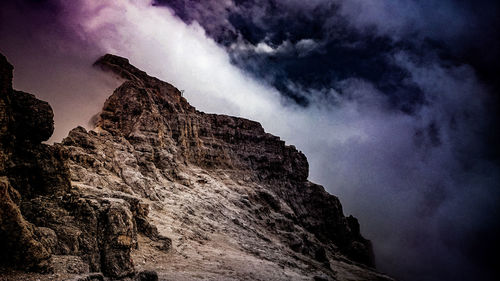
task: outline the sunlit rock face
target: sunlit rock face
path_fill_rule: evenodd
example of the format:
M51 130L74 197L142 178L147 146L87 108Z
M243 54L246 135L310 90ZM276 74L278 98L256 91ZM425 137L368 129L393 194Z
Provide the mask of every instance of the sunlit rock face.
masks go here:
M308 181L308 164L305 156L293 146L266 132L259 123L241 118L199 112L191 106L174 86L150 76L131 65L127 59L107 54L94 65L110 72L123 82L106 101L101 112L95 118L95 129L88 131L80 126L71 131L61 144L50 146L38 143L51 136L52 121L48 104L35 100L23 101L17 110L5 97L12 91L2 89L2 140L13 135L30 136L32 134L15 133L8 124L14 122L44 122L33 129L33 141L45 149L45 154L36 154L24 162L42 171L32 175L36 182L50 181L39 186L20 181L8 168L2 175L0 199L2 226L0 234L11 246L8 253L18 255L22 245L32 250L27 258L48 272L62 272L64 276L97 272L113 278L133 277L139 279L159 276L160 280L392 280L373 269L374 259L370 242L362 237L359 224L354 217L345 217L339 199L325 192L324 188ZM21 164L23 154L17 155L9 141L2 142L2 165L14 159ZM26 116L20 121L9 118L10 111L40 108L40 118ZM1 67L2 81L10 81L8 65ZM22 232L25 238L16 241L14 229ZM22 141L19 147L32 147ZM4 228L4 220L13 228Z

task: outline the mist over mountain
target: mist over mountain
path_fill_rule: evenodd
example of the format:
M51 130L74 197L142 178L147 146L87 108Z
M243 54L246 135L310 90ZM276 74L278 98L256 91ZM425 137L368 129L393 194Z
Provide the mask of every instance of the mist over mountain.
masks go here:
M345 216L339 199L325 191L323 187L308 181L309 165L304 154L275 136L265 132L258 122L232 116L202 113L190 105L177 88L134 67L126 58L108 54L95 61L94 66L122 82L106 100L101 111L92 122L93 129L88 131L81 126L74 128L62 142L52 145L43 144L54 131L53 111L50 105L30 94L12 89L13 66L0 55L0 129L0 239L2 246L0 257L0 280L129 280L133 281L170 280L394 280L375 270L372 243L361 235L359 222L354 216Z
M114 2L27 0L0 4L0 49L15 66L14 88L36 93L53 105L55 114L55 140L60 142L77 124L92 128L89 122L117 83L88 66L104 53L114 53L128 58L141 69L184 90L185 97L200 110L244 117L259 121L266 130L292 143L307 156L311 169L310 177L341 199L346 213L358 216L362 233L372 241L378 268L402 280L494 280L498 278L499 224L499 141L498 126L499 86L496 78L499 68L498 4L493 1L436 0L414 1L295 1L273 0L211 1L171 0Z

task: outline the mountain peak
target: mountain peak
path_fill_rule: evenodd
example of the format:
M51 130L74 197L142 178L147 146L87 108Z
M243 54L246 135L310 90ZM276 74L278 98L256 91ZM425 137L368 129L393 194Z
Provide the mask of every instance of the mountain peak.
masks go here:
M131 80L138 79L145 76L146 74L145 72L140 70L134 66L130 64L129 60L126 58L111 54L106 54L98 59L93 65L99 67L104 70L112 72L124 79Z
M96 123L97 129L107 131L114 135L119 135L134 143L150 142L150 144L177 147L181 153L176 154L180 161L213 168L230 167L245 170L258 169L263 171L260 177L266 177L272 174L281 177L287 176L307 181L308 173L308 163L306 157L293 146L288 146L278 137L265 132L260 123L242 118L199 112L184 99L179 90L169 83L162 81L131 65L127 59L109 54L99 59L95 64L127 80L114 91L112 95L107 99Z
M180 91L170 84L148 75L145 71L139 69L130 63L129 59L119 56L111 54L106 54L98 59L94 64L95 67L98 67L105 71L108 71L113 73L122 79L139 83L143 86L148 87L163 87L167 86L173 90L174 94L179 96L181 95Z
M15 138L0 138L0 169L0 203L0 236L9 247L0 254L0 266L15 263L30 269L51 270L64 273L100 272L112 278L132 277L139 270L156 270L166 279L198 280L202 272L214 279L283 280L392 280L386 276L375 271L371 243L362 237L357 219L344 216L340 201L321 186L308 181L309 166L305 155L276 136L267 133L258 122L236 117L199 112L189 105L174 86L151 76L131 65L127 59L106 54L95 65L119 75L124 81L105 102L94 130L88 131L81 127L73 129L60 145L43 145L40 136L21 143L15 139L26 133L37 132L31 127L39 127L49 134L52 117L49 105L30 96L6 87L7 95L0 95L0 128L4 134ZM0 59L0 77L9 78L9 65L3 65ZM34 116L24 112L38 112ZM157 273L147 271L152 277ZM36 124L30 127L23 124Z
M147 127L152 130L162 130L166 121L163 119L170 114L181 114L187 112L194 112L196 109L189 104L178 89L172 85L149 75L131 64L128 59L116 55L106 54L97 60L94 65L105 71L110 71L125 81L113 93L106 101L95 125L99 128L104 129L114 134L120 134L127 136L136 133L140 133L142 127Z

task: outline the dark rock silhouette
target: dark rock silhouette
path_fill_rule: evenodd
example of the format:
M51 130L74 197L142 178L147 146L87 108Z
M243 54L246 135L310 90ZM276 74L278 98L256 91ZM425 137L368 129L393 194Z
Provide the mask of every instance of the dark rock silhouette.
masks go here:
M11 89L12 67L3 56L0 56L0 126L1 130L0 141L0 239L2 247L0 254L1 263L10 267L47 272L62 272L78 274L93 271L103 271L107 276L120 277L134 275L135 271L130 255L131 249L137 246L137 224L141 225L141 230L145 228L154 235L155 228L148 224L134 198L95 198L85 197L77 190L71 188L70 173L62 146L52 146L41 143L52 135L54 128L52 109L48 103L38 100L33 95Z

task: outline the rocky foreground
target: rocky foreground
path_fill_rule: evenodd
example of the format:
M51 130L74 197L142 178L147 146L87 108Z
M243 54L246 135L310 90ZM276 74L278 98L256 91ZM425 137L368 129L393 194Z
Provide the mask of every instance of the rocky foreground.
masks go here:
M186 101L174 86L150 76L131 65L123 58L107 54L94 64L124 81L107 100L95 121L95 129L88 131L81 127L73 129L61 144L51 145L43 144L53 133L53 114L50 105L29 94L12 89L12 66L0 54L0 246L0 280L282 280L393 280L373 270L374 260L370 242L362 237L357 220L353 216L345 217L338 198L327 193L323 187L308 181L308 164L305 156L293 146L288 146L278 137L266 133L259 123L241 118L199 112Z

